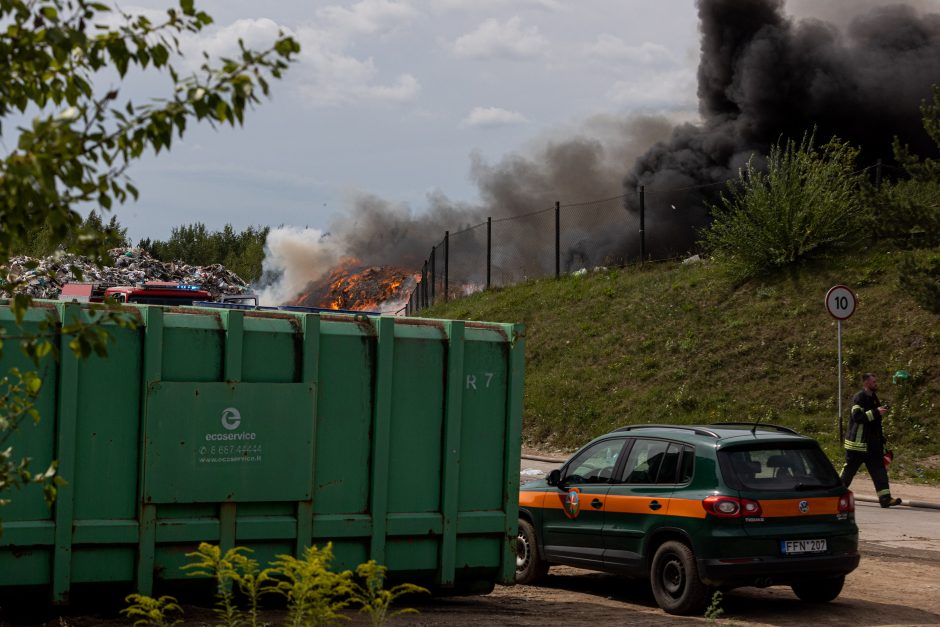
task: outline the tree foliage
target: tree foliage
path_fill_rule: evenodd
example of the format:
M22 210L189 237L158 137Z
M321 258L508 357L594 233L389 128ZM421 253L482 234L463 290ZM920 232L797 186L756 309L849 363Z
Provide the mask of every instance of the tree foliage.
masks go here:
M16 145L0 162L0 261L7 259L12 249L29 238L37 227L47 228L51 242L57 245L79 229L82 219L74 207L87 203L105 210L139 193L127 176L128 166L150 149L157 153L171 148L174 137L182 137L191 121L205 121L214 125L243 123L245 111L269 93L269 78L279 78L300 46L290 37L280 36L270 49L256 53L240 43L240 56L213 64L207 57L198 72L183 77L173 65L181 56L180 35L199 32L213 21L209 15L194 8L193 0L181 0L179 9L168 9L162 22L128 14L88 0L0 0L0 19L7 26L0 33L0 118L35 114L30 125L18 129ZM133 71L151 70L168 76L173 84L169 95L140 103L122 97L120 86L104 90L96 84L106 70L113 71L123 80ZM81 253L101 249L99 241L83 241Z
M173 227L169 240L165 241L144 239L140 242L140 246L157 259L167 262L180 260L189 264L202 266L219 263L249 282L259 279L261 275L265 243L270 227L249 227L239 233L228 223L221 230L210 232L202 222Z
M940 181L940 160L920 156L912 154L907 145L902 145L896 136L893 143L895 159L901 164L912 179L917 181L934 182ZM923 100L920 108L924 130L939 149L940 147L940 86L934 85L932 89L932 101Z
M237 57L214 60L205 55L198 71L184 75L176 67L182 58L181 37L197 33L213 22L209 15L196 9L192 0L180 0L179 7L168 9L160 20L128 13L90 0L0 0L0 138L9 149L0 159L0 275L13 252L36 246L44 250L63 247L101 260L119 228L113 218L106 228L100 213L139 194L128 176L129 167L146 153L168 151L195 121L213 125L242 125L245 113L269 94L269 81L281 77L300 47L293 38L280 34L268 50L254 51L240 42ZM38 369L40 360L52 358L61 336L67 336L65 343L78 357L107 354L107 324L134 325L133 320L119 311L99 307L88 322L47 318L32 335L20 329L11 333ZM34 380L11 372L0 397L0 442L6 442L28 411ZM148 99L131 98L122 93L122 81L135 72L163 75L169 79L169 90ZM37 479L28 470L28 460L17 460L14 449L7 446L0 469L0 491ZM31 298L20 294L8 301L17 326L22 323ZM96 209L100 228L88 228L77 208ZM54 468L39 475L47 486L55 486ZM0 329L0 341L12 339L9 328ZM7 280L3 288L15 289Z
M928 247L940 244L940 160L911 154L908 147L895 138L893 147L895 160L902 165L907 179L885 183L872 200L876 208L877 228L880 235L903 241L914 247ZM932 101L923 101L920 110L925 131L940 151L940 86L934 85L932 92Z
M813 134L806 134L798 145L794 140L772 146L765 170L758 167L752 158L722 196L720 204L711 207L714 221L704 233L704 243L716 258L727 263L735 274L747 279L769 269L783 267L812 256L858 245L866 236L867 213L859 193L864 181L862 173L854 171L858 150L835 138L820 148L815 147Z
M29 232L25 240L17 243L11 250L11 254L24 255L36 258L49 256L59 249L68 250L74 250L80 248L85 241L97 241L103 249L129 246L130 242L127 236L127 229L120 224L116 215L111 215L110 220L105 223L97 211L91 211L75 230L70 232L63 239L57 239L46 224ZM107 261L106 257L100 261Z
M916 302L926 310L936 314L940 314L940 251L920 251L906 254L901 260L899 281L902 288L913 297Z

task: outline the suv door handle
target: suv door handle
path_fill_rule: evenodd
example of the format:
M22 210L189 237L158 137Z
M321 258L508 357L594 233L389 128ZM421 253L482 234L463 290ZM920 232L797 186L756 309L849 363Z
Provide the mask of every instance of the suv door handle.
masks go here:
M658 501L654 500L650 502L649 507L651 510L655 511L661 508L662 506Z
M591 505L594 509L599 509L603 506L603 502L596 498L592 500Z

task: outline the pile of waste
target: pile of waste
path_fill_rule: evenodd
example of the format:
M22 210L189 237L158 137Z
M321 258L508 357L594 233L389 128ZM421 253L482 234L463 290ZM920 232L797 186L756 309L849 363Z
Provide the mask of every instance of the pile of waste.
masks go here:
M0 271L0 286L13 283L15 292L28 294L35 298L54 299L58 297L64 283L81 282L120 286L137 285L151 281L171 282L199 286L211 292L214 298L224 294L241 294L250 290L248 284L238 276L220 264L196 266L180 262L163 262L154 258L140 248L113 248L108 253L113 262L111 266L98 266L86 257L65 253L60 253L38 259L22 256L12 257L8 266ZM77 268L81 274L80 280L73 273L73 268Z
M297 306L364 311L394 312L403 308L411 291L415 287L417 277L412 272L391 266L362 266L357 259L346 259L330 271L327 276L308 284L303 293L299 294L291 304Z

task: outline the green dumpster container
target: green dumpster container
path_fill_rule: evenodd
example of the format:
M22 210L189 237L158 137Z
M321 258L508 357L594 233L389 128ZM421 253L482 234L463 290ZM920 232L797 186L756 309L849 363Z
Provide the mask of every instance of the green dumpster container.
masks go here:
M114 339L107 358L76 359L62 344L62 361L42 363L41 423L24 425L11 441L18 456L30 456L37 471L57 458L60 475L68 481L50 510L36 488L14 493L12 504L0 510L0 586L47 585L56 600L64 601L75 583L130 582L147 595L156 581L184 579L185 554L203 542L250 547L262 563L284 553L300 555L306 546L332 541L338 570L372 559L388 566L391 576L440 589L477 590L514 580L523 377L523 330L520 325L348 315L129 306L141 321L137 330L109 327ZM94 315L78 304L38 302L25 319L27 331L48 315L64 320ZM9 341L0 362L1 371L30 365ZM15 329L9 309L0 308L0 327Z

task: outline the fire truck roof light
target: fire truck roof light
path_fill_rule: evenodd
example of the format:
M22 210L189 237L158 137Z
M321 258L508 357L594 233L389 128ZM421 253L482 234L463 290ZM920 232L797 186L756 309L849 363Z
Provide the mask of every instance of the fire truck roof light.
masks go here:
M156 283L155 283L146 283L141 287L144 289L180 290L191 291L199 291L203 289L198 285L186 284Z

